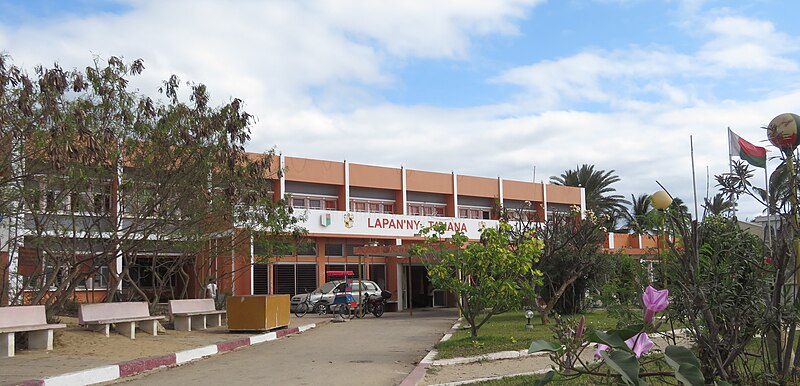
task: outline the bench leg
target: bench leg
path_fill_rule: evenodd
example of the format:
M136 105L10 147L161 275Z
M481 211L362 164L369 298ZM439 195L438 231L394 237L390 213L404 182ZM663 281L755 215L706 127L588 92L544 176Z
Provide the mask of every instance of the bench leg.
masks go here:
M135 322L121 322L119 323L115 323L114 326L115 331L131 339L135 339L135 329L136 325Z
M39 331L32 331L28 332L28 349L33 350L48 350L48 351L53 349L53 330L41 330Z
M0 333L0 357L13 357L15 354L15 333L11 332L12 333Z
M144 331L154 336L157 336L158 328L158 321L156 320L153 320L149 321L143 321L139 322L139 328Z
M192 318L185 316L174 316L174 329L178 331L192 331Z
M208 315L207 318L207 327L216 327L221 326L221 314L215 314L213 315Z
M97 325L88 325L87 327L93 331L103 333L105 337L109 337L110 335L110 325L108 324L101 324Z
M197 315L191 317L192 321L191 322L192 328L196 330L206 329L207 325L206 324L206 316L204 315Z

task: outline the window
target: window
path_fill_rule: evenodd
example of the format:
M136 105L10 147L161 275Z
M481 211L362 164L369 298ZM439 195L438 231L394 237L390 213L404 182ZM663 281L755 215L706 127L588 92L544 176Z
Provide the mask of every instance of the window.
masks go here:
M79 285L78 288L89 289L104 289L108 288L108 284L110 275L110 270L108 266L101 266L95 268L96 272L87 277L83 285Z
M444 217L446 205L440 204L433 204L413 203L408 204L408 211L409 215L420 215L436 217Z
M323 209L328 210L337 210L337 198L330 197L298 197L296 196L291 199L291 204L293 208L298 209L314 209L319 210Z
M339 257L343 256L343 245L340 243L326 243L325 246L325 255L328 256Z
M379 213L394 214L394 201L389 201L385 202L383 201L353 199L350 205L352 211L359 212Z
M483 219L487 220L492 218L492 210L489 208L469 207L465 207L461 206L459 209L459 218L479 219Z

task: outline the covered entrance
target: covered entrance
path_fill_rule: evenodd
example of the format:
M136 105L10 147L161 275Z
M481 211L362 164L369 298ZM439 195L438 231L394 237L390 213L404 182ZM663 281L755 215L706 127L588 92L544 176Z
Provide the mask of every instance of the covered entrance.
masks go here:
M427 268L418 259L409 257L408 251L412 245L405 245L375 246L354 247L354 254L362 256L382 256L386 258L386 285L385 289L392 292L393 296L389 303L389 309L399 311L435 307L456 307L456 298L442 290L434 289L428 276Z

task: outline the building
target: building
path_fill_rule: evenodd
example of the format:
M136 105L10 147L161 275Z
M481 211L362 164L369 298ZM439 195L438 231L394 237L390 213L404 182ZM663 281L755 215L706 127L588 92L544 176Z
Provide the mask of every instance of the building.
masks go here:
M220 294L295 294L309 291L330 280L341 279L326 272L349 270L393 293L389 308L399 310L427 303L430 288L424 264L406 255L408 247L423 240L419 233L422 228L435 223L444 223L450 232L461 231L474 241L479 238L481 227L498 225L498 206L516 210L536 221L545 221L553 212L568 211L575 206L585 209L584 188L436 172L283 156L278 156L276 162L285 171L273 184L272 196L276 200L287 196L302 227L309 232L301 238L276 242L265 242L260 235L235 229L211 242L236 246L221 253L198 257L193 264L203 273L194 278L174 280L173 287L181 290L185 297L199 296L209 281L216 282ZM624 250L627 254L640 255L655 246L654 238L611 233L604 248ZM75 301L102 301L109 286L117 285L112 278L96 274L87 278L86 285L75 288ZM11 270L6 271L6 282L48 267L32 267L25 255L36 252L29 246L20 244L18 260L13 265L6 252L0 258ZM126 207L114 201L120 194L112 187L92 196L98 211L117 210L124 219ZM153 279L147 267L137 267L137 283L144 287ZM434 305L454 305L453 300L435 290ZM111 259L105 272L116 272L123 267L123 258Z

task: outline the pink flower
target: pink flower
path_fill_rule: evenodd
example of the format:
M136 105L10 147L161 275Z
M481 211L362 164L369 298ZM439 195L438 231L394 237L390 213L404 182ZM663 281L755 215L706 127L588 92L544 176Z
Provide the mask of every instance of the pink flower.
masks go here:
M652 348L654 344L652 340L648 337L646 333L640 333L636 335L625 341L626 345L634 352L637 358L638 358L643 354L647 352Z
M584 332L585 328L585 316L582 316L580 320L576 330L575 335L576 340L580 340Z
M644 323L651 323L656 312L660 312L666 309L669 304L668 297L669 292L668 289L660 290L655 290L652 286L648 286L645 290L642 296L642 300L645 308Z
M602 360L602 356L601 353L602 351L606 351L610 348L608 345L602 344L598 344L595 352L594 355L595 358L598 359Z

